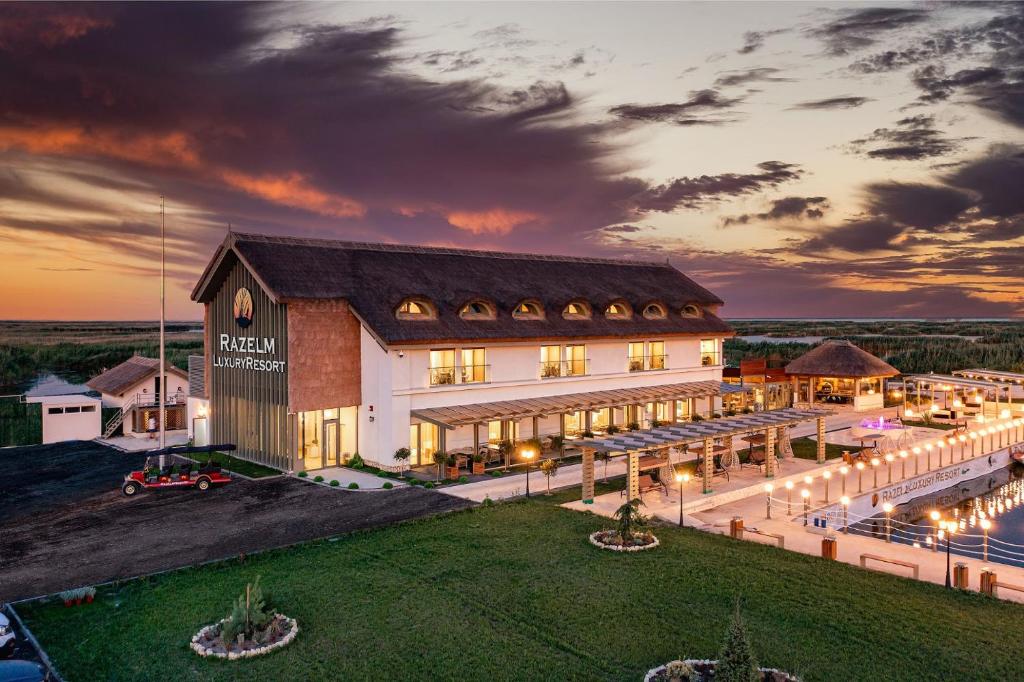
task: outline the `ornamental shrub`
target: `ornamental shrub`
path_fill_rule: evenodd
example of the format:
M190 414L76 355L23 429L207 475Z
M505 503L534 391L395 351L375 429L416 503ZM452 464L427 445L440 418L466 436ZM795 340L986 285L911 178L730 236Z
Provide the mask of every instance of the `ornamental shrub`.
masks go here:
M330 481L330 486L335 487L339 486L340 485L338 480L335 479Z
M428 481L423 484L423 487L429 489L433 489L435 486L434 482L430 481Z
M468 476L464 475L463 475L459 477L458 482L461 483L466 483L469 481Z
M307 478L308 476L308 472L306 471L301 471L298 473L298 477L303 478Z
M716 682L759 682L760 674L753 652L745 626L740 614L739 601L737 600L732 620L730 624L716 665L714 678Z
M389 481L390 482L386 482L382 485L383 489L391 489L393 488L393 484Z
M359 469L363 468L365 466L365 462L361 456L357 451L351 457L348 462L348 466L352 468Z
M321 475L317 475L314 479L315 482L323 482L324 480L323 476Z
M261 643L265 640L267 627L272 621L274 612L266 603L259 583L260 577L258 576L252 584L247 584L245 593L238 597L230 613L221 626L221 636L225 643L233 641L254 640Z
M359 489L359 485L355 481L348 483L348 489L353 489L351 490Z

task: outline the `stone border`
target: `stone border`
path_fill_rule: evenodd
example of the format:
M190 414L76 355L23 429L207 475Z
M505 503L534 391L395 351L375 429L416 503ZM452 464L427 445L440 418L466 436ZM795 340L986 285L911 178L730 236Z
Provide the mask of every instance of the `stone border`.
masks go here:
M601 530L589 535L589 542L596 547L607 550L621 552L635 552L653 549L660 545L660 541L652 534L654 540L651 544L636 546L607 545L596 538L600 533L613 532L609 530Z
M681 662L694 667L699 666L713 666L717 665L717 660L703 659L687 659L680 661L671 661L648 671L644 678L644 682L652 682L655 676L665 670L670 663ZM760 673L775 675L781 675L783 680L790 682L800 682L799 678L789 673L772 668L758 667Z
M204 627L192 638L190 648L202 657L210 657L233 660L264 655L290 644L298 634L299 628L296 620L275 612L275 618L283 619L290 630L278 641L270 644L240 651L233 651L217 652L204 646L199 640L206 634L222 625L227 619L222 619L213 624Z

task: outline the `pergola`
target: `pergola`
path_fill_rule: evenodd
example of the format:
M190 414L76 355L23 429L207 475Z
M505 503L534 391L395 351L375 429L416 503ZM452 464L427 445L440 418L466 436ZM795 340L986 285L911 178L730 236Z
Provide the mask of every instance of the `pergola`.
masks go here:
M1024 373L1020 373L985 369L965 369L952 372L954 376L962 377L970 379L999 382L1008 384L1013 383L1020 385L1024 384Z
M710 494L715 439L723 439L730 450L733 437L764 431L765 463L766 478L773 478L777 470L776 445L780 429L813 420L817 420L817 461L822 464L825 460L824 422L832 410L813 408L789 408L734 416L699 422L690 422L619 434L609 437L586 439L578 443L583 452L582 482L584 503L592 502L594 494L594 455L598 452L609 454L625 454L627 458L627 488L630 500L639 497L640 453L652 451L661 451L666 453L664 465L668 465L667 450L697 443L702 444L703 472L703 491Z
M747 388L710 380L576 393L452 406L413 409L410 414L414 417L439 426L439 445L441 450L445 449L445 431L462 426L474 426L474 451L479 451L479 427L490 421L513 421L529 418L533 420L534 435L536 435L539 418L551 415L563 415L582 410L586 415L588 429L590 411L632 405L640 405L650 402L680 400L718 396L726 394L748 392ZM564 418L561 429L564 437Z
M1006 391L1007 407L1010 403L1010 394L1012 383L963 377L965 376L933 374L912 374L903 377L904 392L903 390L904 415L908 408L907 400L908 396L907 385L913 384L918 409L921 409L922 390L930 390L932 395L932 403L935 404L936 393L941 393L945 402L947 395L959 389L965 393L969 391L980 392L981 403L980 408L984 412L984 402L989 391L995 392L995 410L998 417L1000 392ZM946 409L955 409L948 405Z

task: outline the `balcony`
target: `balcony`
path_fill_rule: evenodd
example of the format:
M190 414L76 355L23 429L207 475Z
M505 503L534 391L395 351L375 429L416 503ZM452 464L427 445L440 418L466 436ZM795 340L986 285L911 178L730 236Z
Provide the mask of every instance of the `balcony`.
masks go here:
M454 385L456 382L456 367L430 367L430 386Z
M490 380L490 364L484 364L482 365L464 365L460 367L460 375L461 383L465 384L476 383L488 383Z
M575 359L577 360L554 361L542 361L540 364L540 377L543 379L559 377L586 376L589 372L589 359Z
M705 367L712 366L716 366L721 364L720 357L720 353L716 351L701 351L701 365Z
M643 357L630 357L628 363L628 372L637 372L657 370L664 370L667 366L667 355L662 354Z

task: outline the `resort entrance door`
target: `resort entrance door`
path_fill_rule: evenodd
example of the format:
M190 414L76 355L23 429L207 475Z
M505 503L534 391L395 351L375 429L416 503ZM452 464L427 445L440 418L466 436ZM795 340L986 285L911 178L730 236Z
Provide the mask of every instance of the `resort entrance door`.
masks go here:
M325 419L323 426L323 451L325 459L323 466L336 466L339 462L340 427L338 419Z

